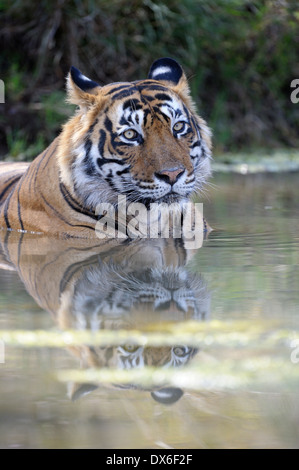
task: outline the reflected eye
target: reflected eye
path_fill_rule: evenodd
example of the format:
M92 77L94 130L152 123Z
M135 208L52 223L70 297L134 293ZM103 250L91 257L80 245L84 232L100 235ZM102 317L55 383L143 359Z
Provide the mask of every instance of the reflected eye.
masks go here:
M184 121L181 121L177 122L175 125L174 123L173 130L176 132L182 131L185 127L186 123Z
M121 134L128 140L132 140L136 139L138 135L137 131L136 131L133 129L128 129Z
M176 356L181 357L185 356L189 351L190 349L186 346L177 346L173 348L173 351Z
M127 352L134 353L132 352L138 351L136 350L140 347L138 345L130 344L126 344L121 347Z

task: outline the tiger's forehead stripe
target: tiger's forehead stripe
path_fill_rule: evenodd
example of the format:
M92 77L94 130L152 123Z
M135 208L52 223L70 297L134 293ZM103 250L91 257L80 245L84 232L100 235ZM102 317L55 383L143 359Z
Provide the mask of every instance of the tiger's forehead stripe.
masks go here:
M122 125L128 124L128 112L134 113L142 109L144 116L144 124L149 113L153 114L158 118L159 115L164 117L168 121L171 115L173 119L177 119L181 117L185 114L185 118L189 119L190 114L187 109L178 97L176 97L175 93L171 93L167 88L159 85L142 87L133 85L131 88L125 86L120 92L118 87L115 95L111 94L112 101L116 106L118 102L120 102L118 106L119 124ZM163 113L163 108L168 110L167 114ZM148 94L153 91L158 93Z
M110 95L117 92L125 89L133 87L131 83L122 83L117 86L115 86L106 93L108 95Z
M105 95L111 97L112 101L123 100L130 97L134 100L133 95L135 94L141 102L149 102L154 100L165 101L172 101L173 99L170 92L168 88L155 82L151 80L147 80L143 81L118 84L111 89L105 93ZM155 90L159 93L154 94ZM125 102L128 103L129 99Z
M127 108L131 108L135 110L141 109L142 108L142 104L141 101L136 98L132 99L130 99L126 100L123 104L123 110L126 110Z

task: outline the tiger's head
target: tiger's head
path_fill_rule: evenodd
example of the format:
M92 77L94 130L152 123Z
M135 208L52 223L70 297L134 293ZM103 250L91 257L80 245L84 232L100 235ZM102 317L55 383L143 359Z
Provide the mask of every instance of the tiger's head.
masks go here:
M184 202L196 191L201 190L210 174L211 142L209 129L204 120L197 115L190 94L186 77L180 65L172 59L164 58L155 61L152 65L147 79L138 81L113 83L102 87L82 74L78 69L72 67L67 79L68 99L71 103L78 105L78 110L74 117L66 123L61 133L58 154L58 162L62 181L83 206L95 211L98 204L105 202L116 204L118 195L125 195L128 202L140 202L147 204L154 202Z

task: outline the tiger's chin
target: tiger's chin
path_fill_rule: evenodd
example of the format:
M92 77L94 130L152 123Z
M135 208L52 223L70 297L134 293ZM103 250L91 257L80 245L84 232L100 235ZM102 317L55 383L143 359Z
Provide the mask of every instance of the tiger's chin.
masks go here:
M152 201L153 203L160 204L165 204L169 205L174 204L178 204L180 205L185 203L189 201L189 197L173 193L171 193Z
M177 203L181 203L188 202L190 199L191 191L187 193L183 194L178 193L176 192L172 192L172 191L157 199L156 202L166 203L168 204Z
M182 195L174 192L170 192L160 197L153 196L151 197L140 195L130 195L128 198L129 203L131 202L135 202L143 204L149 209L151 204L165 204L169 205L174 204L180 204L180 205L190 201L190 197L191 193L186 195Z

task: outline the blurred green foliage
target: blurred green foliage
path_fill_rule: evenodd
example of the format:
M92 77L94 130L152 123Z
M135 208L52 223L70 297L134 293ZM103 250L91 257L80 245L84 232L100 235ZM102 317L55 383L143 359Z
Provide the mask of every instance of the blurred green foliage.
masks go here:
M49 0L1 0L0 4L1 76L6 86L6 103L0 117L0 155L9 154L18 159L31 159L57 135L62 124L74 110L64 103L64 80L70 66L75 65L85 74L102 84L114 81L134 80L146 77L151 63L159 57L170 56L178 60L184 68L189 79L193 98L197 103L199 112L213 129L215 153L245 149L288 147L296 147L298 143L299 106L290 101L290 82L299 76L299 4L294 0L263 0L255 1L227 0L128 0Z

